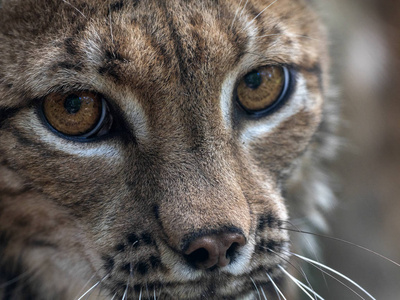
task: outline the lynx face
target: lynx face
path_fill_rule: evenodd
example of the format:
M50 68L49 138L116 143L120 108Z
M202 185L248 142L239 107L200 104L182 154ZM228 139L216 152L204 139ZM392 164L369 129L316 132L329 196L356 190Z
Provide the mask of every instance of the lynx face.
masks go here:
M276 296L273 282L278 283L284 280L283 269L289 256L290 240L284 225L289 219L286 205L315 209L314 195L290 204L305 193L301 186L316 186L312 165L321 161L321 147L326 147L325 121L328 62L321 25L304 0L202 1L116 1L73 0L69 1L19 0L4 0L0 13L0 295L5 299L74 299L88 295L122 299L256 299L257 293Z

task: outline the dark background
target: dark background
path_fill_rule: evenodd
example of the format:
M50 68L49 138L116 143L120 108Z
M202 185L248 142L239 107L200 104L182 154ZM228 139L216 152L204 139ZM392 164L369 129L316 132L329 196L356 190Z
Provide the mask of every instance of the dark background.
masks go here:
M327 234L356 243L400 262L400 0L319 0L322 7L322 14L329 24L331 35L334 81L338 88L342 104L343 120L341 132L343 141L339 157L335 164L334 170L339 183L337 187L338 203L328 218L332 230ZM367 289L376 299L395 300L400 299L400 267L397 266L361 249L338 242L318 238L322 245L324 262L347 275ZM345 287L327 278L328 286L322 281L315 287L325 299L360 299ZM321 272L313 275L322 277Z

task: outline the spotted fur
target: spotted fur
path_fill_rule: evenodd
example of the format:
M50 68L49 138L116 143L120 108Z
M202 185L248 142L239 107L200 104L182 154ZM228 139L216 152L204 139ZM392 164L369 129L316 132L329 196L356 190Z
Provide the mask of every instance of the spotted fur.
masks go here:
M286 266L290 244L288 233L282 227L291 216L302 215L322 224L320 212L330 194L317 167L332 154L332 104L329 99L329 68L324 29L306 1L300 0L233 0L170 1L144 0L97 1L93 0L3 0L0 17L0 299L76 299L97 282L97 291L90 295L123 299L153 298L162 299L257 299L253 281L269 296L276 294L266 272L277 282L285 281L279 266ZM117 124L113 133L88 142L81 142L63 137L48 128L41 116L41 102L47 94L86 90L100 92L108 101ZM252 69L269 64L286 65L297 78L291 96L282 107L264 117L252 117L239 108L233 95L237 82ZM217 234L221 232L241 233L247 240L227 267L200 271L191 265L184 253L191 241L200 236Z

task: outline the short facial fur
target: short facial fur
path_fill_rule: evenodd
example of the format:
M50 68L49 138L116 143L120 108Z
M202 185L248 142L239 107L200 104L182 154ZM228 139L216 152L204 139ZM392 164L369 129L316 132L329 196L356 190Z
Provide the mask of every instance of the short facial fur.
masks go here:
M267 296L275 293L267 274L279 282L283 277L279 266L285 267L290 243L288 233L281 227L289 219L288 206L308 207L315 212L319 204L311 197L301 199L308 191L303 185L316 186L314 165L319 163L329 146L326 136L330 129L327 119L328 61L323 28L305 0L202 1L158 0L84 1L4 0L0 12L0 284L9 282L0 291L1 299L75 299L88 281L98 282L103 296L130 299L156 294L158 299L256 299L253 281L263 288ZM66 138L49 129L41 116L41 102L49 93L69 93L75 91L95 91L107 99L118 127L110 134L85 142ZM263 117L250 116L240 108L235 100L235 90L239 79L254 69L270 64L288 66L296 80L290 98L279 109ZM185 251L192 240L205 235L217 235L225 231L244 235L245 241L228 266L201 271L189 264ZM22 280L11 282L20 275Z

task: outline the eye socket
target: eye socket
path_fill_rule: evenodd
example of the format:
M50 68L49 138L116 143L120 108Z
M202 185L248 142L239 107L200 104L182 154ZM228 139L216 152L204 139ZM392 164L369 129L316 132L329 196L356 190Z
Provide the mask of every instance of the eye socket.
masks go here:
M289 87L289 72L287 68L282 66L265 66L250 72L243 77L236 88L237 100L245 111L250 114L265 114L278 106L286 97Z
M64 135L77 138L89 138L101 136L106 134L110 131L113 121L112 115L110 114L108 106L103 97L96 93L92 92L76 92L67 94L52 93L45 97L43 103L43 113L49 125L58 132Z

